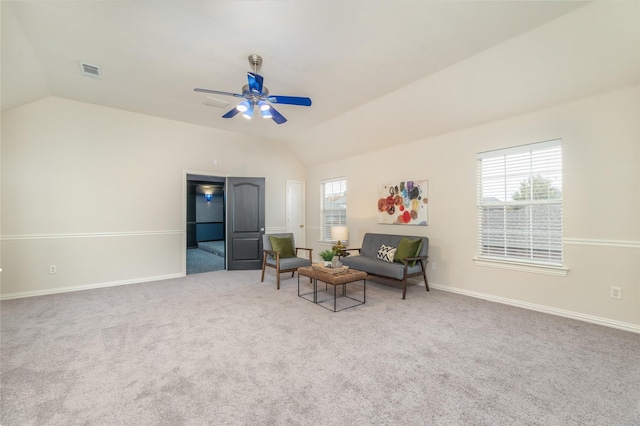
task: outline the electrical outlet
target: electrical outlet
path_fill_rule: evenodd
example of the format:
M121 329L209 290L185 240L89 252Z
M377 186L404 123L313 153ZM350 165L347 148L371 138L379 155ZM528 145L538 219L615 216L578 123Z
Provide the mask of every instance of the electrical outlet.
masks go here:
M619 287L613 287L613 285L610 289L610 297L614 299L621 299L622 297L622 289Z
M49 273L52 274L56 274L57 272L57 266L55 265L50 265L49 269Z
M432 270L436 270L437 268L437 262L431 262L431 268Z

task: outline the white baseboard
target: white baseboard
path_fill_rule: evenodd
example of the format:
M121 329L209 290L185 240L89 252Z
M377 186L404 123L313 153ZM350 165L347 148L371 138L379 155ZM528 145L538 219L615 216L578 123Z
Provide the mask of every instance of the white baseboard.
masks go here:
M609 327L640 334L640 326L638 325L580 313L550 307L487 294L434 283L430 283L429 287L435 289L445 291L526 309L596 324ZM62 293L85 290L117 286L170 279L180 278L186 276L183 274L171 274L161 276L149 277L130 280L124 280L92 284L65 287L61 287L50 289L11 293L0 295L0 300L6 300ZM417 284L423 286L423 282Z
M550 307L492 295L482 293L439 284L429 283L429 287L434 289L451 292L472 297L531 310L573 319L632 332L640 334L640 326L635 324L622 322L600 317Z
M157 281L184 277L184 274L169 274L171 275L166 275L133 279L129 280L123 280L75 286L59 287L50 289L21 292L4 294L0 295L0 300L6 300L30 297L77 291L117 286L142 283L143 282Z

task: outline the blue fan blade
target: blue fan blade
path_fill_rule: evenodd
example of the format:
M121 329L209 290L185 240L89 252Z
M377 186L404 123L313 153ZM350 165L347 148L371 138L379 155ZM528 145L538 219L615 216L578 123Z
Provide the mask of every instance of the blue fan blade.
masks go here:
M238 114L240 112L238 109L234 107L233 109L228 112L224 115L221 117L226 118L231 118Z
M276 109L271 106L271 108L269 110L271 113L273 121L274 121L278 124L282 124L286 122L287 120L286 118L279 113Z
M279 96L274 95L267 97L269 101L274 103L285 104L304 106L311 106L312 102L310 98L306 97Z
M199 92L216 94L223 95L238 97L244 97L243 95L234 93L221 91L213 90L208 89L194 88L194 91Z
M262 94L263 84L263 77L259 75L254 73L248 72L247 74L248 78L249 86L250 91L258 94Z

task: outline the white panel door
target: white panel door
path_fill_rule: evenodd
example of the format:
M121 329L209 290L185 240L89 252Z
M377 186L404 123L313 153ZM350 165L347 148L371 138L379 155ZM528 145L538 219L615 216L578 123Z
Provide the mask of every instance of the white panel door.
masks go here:
M305 216L305 200L304 195L305 185L303 181L297 181L287 180L286 185L286 228L287 232L293 232L297 247L306 247Z

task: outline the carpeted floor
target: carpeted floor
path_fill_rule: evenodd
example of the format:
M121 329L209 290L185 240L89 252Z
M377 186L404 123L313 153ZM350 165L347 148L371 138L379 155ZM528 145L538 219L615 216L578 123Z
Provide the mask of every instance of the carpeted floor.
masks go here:
M225 269L224 258L198 248L194 248L192 249L187 249L187 275L218 271Z
M1 301L1 425L9 425L505 425L640 425L640 335L439 291L411 285L404 301L400 289L369 280L366 304L335 314L297 296L297 278L282 274L282 290L276 290L272 271L260 284L260 271L222 271L192 275L185 278L6 301Z
M225 270L225 262L224 241L216 241L214 242L198 243L198 248L191 248L187 249L187 259L186 263L187 271L187 275L207 272L211 272Z
M225 241L219 240L220 241L215 241L197 242L197 248L204 250L217 255L224 258L225 256Z

